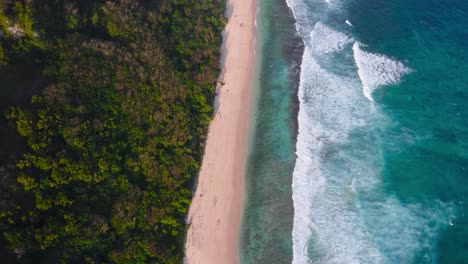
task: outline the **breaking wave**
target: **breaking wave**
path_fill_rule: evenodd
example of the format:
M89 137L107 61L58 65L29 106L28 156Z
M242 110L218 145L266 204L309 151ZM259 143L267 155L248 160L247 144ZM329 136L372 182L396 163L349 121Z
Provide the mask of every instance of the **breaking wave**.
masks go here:
M401 81L401 77L405 74L411 73L413 70L407 67L401 62L390 58L384 55L367 52L361 49L362 44L356 41L353 46L354 56L355 61L358 68L358 73L363 85L363 93L369 100L373 101L372 96L372 92L377 88L382 86L396 84Z
M293 264L320 263L407 263L417 255L423 260L431 262L436 258L430 252L434 246L433 239L448 222L440 219L452 219L454 214L452 204L439 202L428 208L418 204L403 204L394 196L383 191L382 176L384 162L380 132L392 122L373 105L372 93L376 88L401 82L402 76L414 71L401 62L387 56L362 50L363 45L344 30L350 26L346 25L333 27L326 23L327 3L323 0L288 0L288 4L296 18L296 27L305 44L298 95L300 106L298 116L298 134L296 146L296 161L292 182L294 207L293 240ZM331 67L338 70L330 71Z

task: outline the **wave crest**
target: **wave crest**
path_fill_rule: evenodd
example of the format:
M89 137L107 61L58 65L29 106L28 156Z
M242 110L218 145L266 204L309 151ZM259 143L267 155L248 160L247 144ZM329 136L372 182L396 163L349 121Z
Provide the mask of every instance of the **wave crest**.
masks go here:
M341 32L335 30L331 28L320 22L318 22L310 34L311 40L311 44L312 52L322 54L334 52L338 52L342 50L349 44L355 40L353 38Z
M382 86L390 85L399 83L403 75L413 72L411 68L407 67L401 62L393 59L384 55L368 52L361 49L363 45L356 41L353 46L354 57L358 70L358 74L362 82L364 96L373 102L372 94L375 89Z

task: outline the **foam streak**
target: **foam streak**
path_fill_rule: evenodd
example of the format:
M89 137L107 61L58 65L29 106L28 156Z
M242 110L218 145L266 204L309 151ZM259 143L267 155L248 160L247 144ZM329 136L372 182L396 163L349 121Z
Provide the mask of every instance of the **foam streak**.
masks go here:
M411 73L412 69L406 67L403 63L388 57L384 55L367 52L361 49L362 44L358 42L354 42L353 48L355 61L358 68L358 73L362 83L364 96L373 102L372 94L375 89L379 87L398 83L401 81L401 77L405 74Z

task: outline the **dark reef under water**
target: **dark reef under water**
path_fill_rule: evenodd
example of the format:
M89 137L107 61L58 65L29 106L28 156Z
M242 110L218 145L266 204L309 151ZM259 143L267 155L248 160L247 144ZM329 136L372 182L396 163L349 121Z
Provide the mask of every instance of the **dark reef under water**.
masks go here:
M291 12L283 0L260 1L260 12L258 20L260 39L258 54L258 62L257 99L255 113L255 118L246 178L246 198L241 239L241 263L290 263L292 259L292 242L291 237L293 206L291 196L291 178L295 160L295 145L297 133L297 119L298 105L297 94L303 45L294 27L294 20Z

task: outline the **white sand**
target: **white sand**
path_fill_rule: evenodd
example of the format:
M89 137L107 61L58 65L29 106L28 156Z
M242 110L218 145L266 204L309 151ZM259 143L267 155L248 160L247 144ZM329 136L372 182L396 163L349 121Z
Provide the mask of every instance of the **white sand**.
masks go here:
M239 231L243 207L244 182L245 166L248 149L248 139L250 120L250 116L254 84L253 80L255 68L254 42L256 31L254 24L256 13L257 4L256 0L228 0L228 6L229 22L225 29L223 71L222 79L224 83L219 89L219 106L215 117L210 126L205 153L199 176L197 189L189 211L188 220L191 224L188 231L186 243L186 264L227 264L239 262Z

